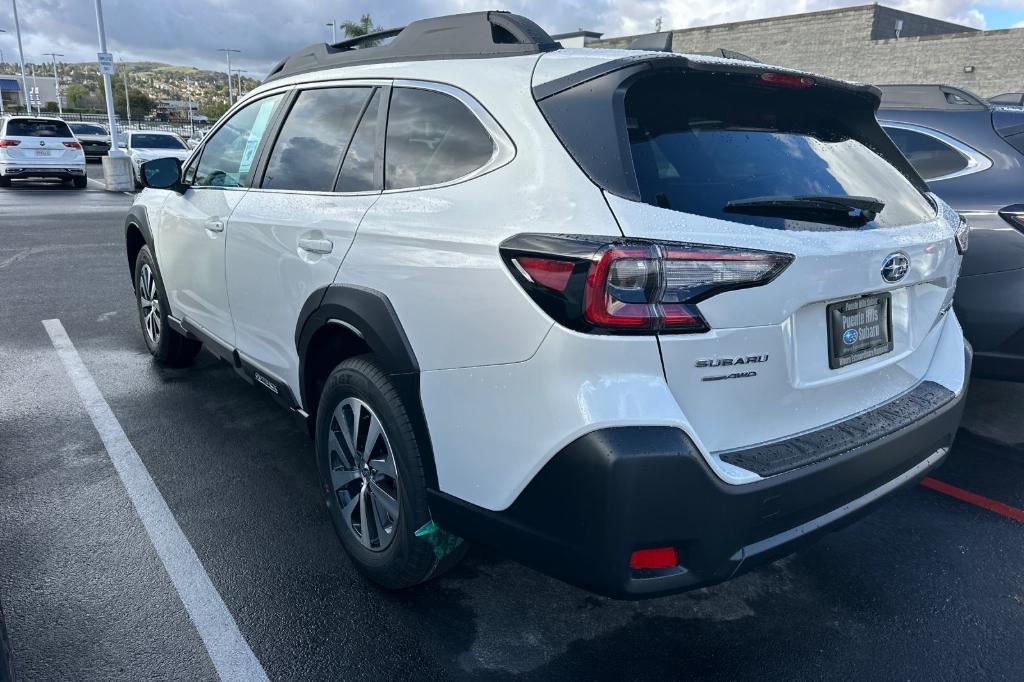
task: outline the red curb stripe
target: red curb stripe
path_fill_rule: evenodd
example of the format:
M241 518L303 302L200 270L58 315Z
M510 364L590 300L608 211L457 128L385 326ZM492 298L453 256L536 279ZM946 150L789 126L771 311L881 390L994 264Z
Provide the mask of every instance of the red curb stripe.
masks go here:
M929 477L921 480L921 485L954 498L982 508L1018 522L1024 523L1024 510L1019 509Z

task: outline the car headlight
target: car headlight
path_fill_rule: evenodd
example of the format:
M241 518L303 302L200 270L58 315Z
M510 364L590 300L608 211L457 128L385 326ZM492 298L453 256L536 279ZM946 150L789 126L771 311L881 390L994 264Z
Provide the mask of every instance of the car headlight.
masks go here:
M968 221L961 214L959 225L955 233L955 239L957 244L958 252L963 255L968 249L969 243L970 227Z

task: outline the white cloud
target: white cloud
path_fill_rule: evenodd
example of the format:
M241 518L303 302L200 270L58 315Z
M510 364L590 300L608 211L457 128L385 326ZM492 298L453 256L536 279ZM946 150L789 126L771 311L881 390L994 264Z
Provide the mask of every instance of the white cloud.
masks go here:
M229 46L243 50L235 61L256 75L290 52L306 44L327 39L331 30L323 24L333 18L354 19L369 11L378 25L401 26L415 19L447 13L501 8L527 15L553 33L585 28L616 36L654 31L655 20L661 16L663 28L681 28L863 4L866 0L678 0L504 0L504 7L492 0L393 0L385 4L351 0L210 0L105 0L104 4L110 50L127 59L151 59L185 65L220 68L222 56L216 49ZM44 53L54 51L66 53L68 61L93 60L97 50L93 4L82 0L24 0L19 4L27 60L40 62ZM920 14L980 27L987 25L981 6L1021 7L1021 0L889 0L886 4ZM0 34L0 46L9 60L16 50L13 34ZM12 30L6 4L0 11L0 26Z

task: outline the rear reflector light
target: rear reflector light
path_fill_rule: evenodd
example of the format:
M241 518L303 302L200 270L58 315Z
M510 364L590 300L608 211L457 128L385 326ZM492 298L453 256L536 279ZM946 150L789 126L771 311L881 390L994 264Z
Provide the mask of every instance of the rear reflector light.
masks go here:
M76 141L66 141L62 143L65 147L77 149L81 149L82 147L80 143Z
M960 216L960 221L957 229L955 233L955 239L958 251L961 255L966 253L969 245L970 227L968 221L962 216Z
M0 139L0 148L18 146L21 142L20 140L6 139Z
M698 302L725 291L767 284L784 270L793 259L792 255L727 247L696 245L637 239L606 242L590 237L519 235L504 242L501 247L502 254L519 282L541 307L560 323L576 330L598 333L701 333L710 328L696 306Z
M630 569L651 569L672 568L678 566L678 558L674 547L659 548L633 551L630 560Z
M523 257L515 260L528 277L538 284L559 292L564 292L567 285L574 266L572 262L533 257Z
M811 87L815 85L815 81L811 78L797 75L772 72L767 72L760 75L760 80L765 83L779 87L803 89Z

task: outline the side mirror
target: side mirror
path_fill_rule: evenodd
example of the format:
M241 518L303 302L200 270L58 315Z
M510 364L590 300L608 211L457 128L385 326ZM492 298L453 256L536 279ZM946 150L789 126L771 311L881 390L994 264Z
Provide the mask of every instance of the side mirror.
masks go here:
M142 185L149 188L170 190L180 193L184 193L188 187L181 182L181 161L175 158L166 157L144 162L141 166L140 180Z

